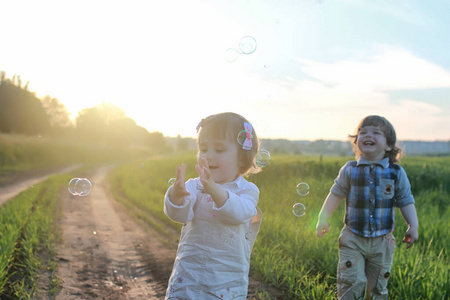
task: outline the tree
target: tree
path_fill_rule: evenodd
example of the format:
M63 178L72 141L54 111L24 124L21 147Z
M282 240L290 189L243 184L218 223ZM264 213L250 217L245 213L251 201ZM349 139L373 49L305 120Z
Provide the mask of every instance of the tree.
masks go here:
M41 101L49 119L50 127L50 134L60 136L67 134L68 131L73 129L73 123L70 119L69 115L70 115L66 108L57 98L53 98L48 95L46 95Z
M27 84L24 88L20 87L22 83L20 77L13 76L12 80L7 79L5 74L3 71L0 76L0 132L9 133L15 133L31 135L36 134L44 134L48 132L50 125L48 117L40 100L32 93L27 88Z
M134 120L126 116L124 111L115 105L106 103L103 103L95 107L87 108L81 111L76 118L76 131L78 137L85 140L117 145L137 145L155 148L156 149L162 149L167 145L164 137L160 132L149 133L148 130L136 124Z

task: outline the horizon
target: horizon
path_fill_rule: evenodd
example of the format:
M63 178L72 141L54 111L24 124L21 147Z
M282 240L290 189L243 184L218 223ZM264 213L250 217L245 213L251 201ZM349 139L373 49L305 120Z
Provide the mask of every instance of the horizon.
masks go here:
M272 0L211 2L173 0L162 3L106 1L67 3L46 0L38 3L29 0L5 3L2 8L4 24L14 24L14 30L5 31L0 52L0 67L8 76L19 75L39 97L50 96L59 100L71 114L72 120L83 109L110 102L120 108L139 125L151 132L160 132L165 136L195 137L195 127L201 119L211 114L227 111L239 113L250 121L261 138L296 140L345 140L364 116L374 114L384 116L393 124L399 141L448 141L450 137L450 64L450 37L446 31L450 23L445 13L450 7L446 0L427 3L415 1L389 3L349 0L323 1L310 0L279 2ZM251 36L253 40L242 42L244 36ZM229 47L236 56L229 56Z

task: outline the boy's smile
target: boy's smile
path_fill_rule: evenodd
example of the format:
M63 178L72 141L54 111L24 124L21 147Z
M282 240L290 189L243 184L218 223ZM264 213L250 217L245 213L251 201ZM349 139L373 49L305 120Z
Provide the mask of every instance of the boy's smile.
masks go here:
M370 161L375 161L383 159L385 155L385 152L391 150L391 147L388 146L385 134L379 126L367 126L360 129L358 133L357 142L358 147L361 152L362 156L366 159Z

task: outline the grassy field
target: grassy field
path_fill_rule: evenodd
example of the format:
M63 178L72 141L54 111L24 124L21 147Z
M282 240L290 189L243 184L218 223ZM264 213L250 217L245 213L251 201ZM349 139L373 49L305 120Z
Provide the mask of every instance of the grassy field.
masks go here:
M315 236L315 227L319 210L341 166L348 158L289 156L278 156L274 155L270 165L248 179L257 184L261 192L259 205L263 212L263 222L252 254L251 273L285 291L286 299L334 299L336 290L337 240L342 224L344 209L343 203L330 219L331 230L322 240ZM175 176L175 166L184 161L188 166L187 177L195 177L195 152L176 156L148 158L153 153L140 149L109 149L96 145L82 145L67 141L58 141L37 137L23 137L0 135L0 182L14 173L26 170L78 163L93 164L103 164L114 161L123 163L109 175L113 194L117 199L135 211L137 217L150 224L160 231L170 233L167 228L179 230L182 226L171 221L163 214L163 198L169 179ZM450 198L450 157L405 157L402 162L411 182L420 224L420 240L408 251L401 242L406 226L401 216L397 212L395 233L397 245L391 277L389 283L390 299L446 299L450 298L448 240L450 225L448 221ZM58 240L58 233L55 227L59 212L56 201L61 190L66 190L70 175L53 176L45 182L30 188L0 207L0 293L13 298L31 299L37 287L38 275L43 268L52 273L57 263L53 260L55 244ZM306 215L297 218L292 212L292 205L299 202L306 206ZM305 197L296 193L296 185L301 182L309 183L310 191ZM58 278L53 278L54 289L58 287ZM266 299L263 293L259 298Z
M344 204L340 206L330 219L331 231L322 239L316 238L315 231L318 213L342 164L350 158L328 158L293 156L274 156L269 166L260 173L248 179L257 184L261 192L259 205L263 212L263 221L252 256L251 267L252 273L285 291L287 299L334 299L336 287L336 270L338 258L338 247L337 240L343 224ZM401 243L406 225L397 209L395 235L397 243L391 277L389 283L390 299L446 299L450 296L448 253L449 246L448 234L450 227L448 220L450 199L449 195L450 189L450 157L406 157L402 164L406 171L411 182L420 224L420 240L410 249L406 250L405 245ZM155 159L144 162L140 161L119 167L110 176L115 196L127 205L139 207L142 212L140 218L147 219L156 227L162 230L168 225L179 229L180 225L172 222L163 214L162 203L163 196L168 186L168 180L174 176L176 163L186 162L188 166L188 176L197 176L194 170L195 160L195 153L190 153L183 156ZM297 218L292 212L292 205L299 202L306 206L306 215ZM301 197L296 191L296 185L301 182L307 182L310 187L310 194Z

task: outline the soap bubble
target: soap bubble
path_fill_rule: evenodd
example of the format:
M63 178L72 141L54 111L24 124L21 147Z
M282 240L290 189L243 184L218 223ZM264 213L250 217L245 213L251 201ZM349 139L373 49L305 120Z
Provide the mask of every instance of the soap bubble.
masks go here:
M243 131L240 131L237 137L237 141L240 145L244 145L244 143L247 137L247 132L245 130L241 130ZM253 138L252 134L250 132L250 138Z
M301 196L305 196L309 194L310 188L308 184L304 182L302 182L297 185L297 193Z
M236 49L232 48L228 48L225 52L225 59L229 62L233 62L237 60L239 55L239 53Z
M255 159L258 166L263 167L267 167L270 162L271 159L269 151L265 149L260 149L260 150L257 154Z
M69 181L68 191L73 195L82 196L86 196L91 193L92 183L86 178L74 178Z
M74 178L70 180L68 185L68 189L71 194L76 195L75 190L75 183L80 179L78 178Z
M239 45L239 50L240 48L241 53L246 54L251 54L256 51L257 44L255 38L251 36L245 36L241 38Z
M226 49L225 54L225 59L229 62L233 62L237 60L240 53L241 54L247 54L245 55L251 54L256 51L257 45L256 40L254 37L247 35L248 36L243 36L240 40L238 48L240 49L238 50L234 48L230 48Z
M297 203L293 205L292 210L293 214L297 217L301 217L306 214L305 213L306 208L305 207L302 203Z
M76 193L80 196L87 196L91 191L92 185L90 181L86 178L80 178L75 184L75 189Z
M176 178L171 178L170 180L169 178L168 185L169 186L173 185L176 181Z

